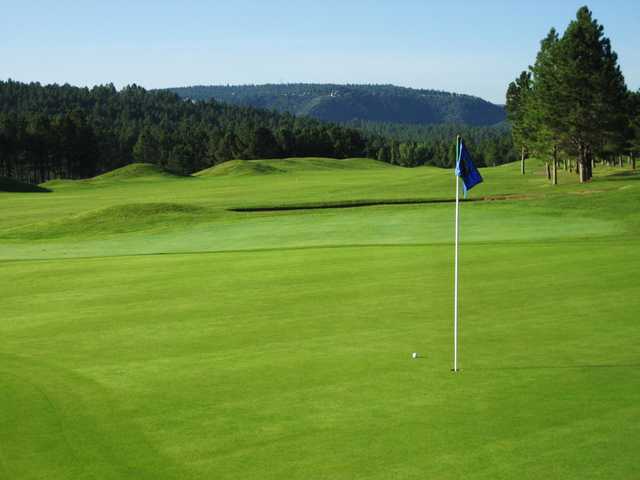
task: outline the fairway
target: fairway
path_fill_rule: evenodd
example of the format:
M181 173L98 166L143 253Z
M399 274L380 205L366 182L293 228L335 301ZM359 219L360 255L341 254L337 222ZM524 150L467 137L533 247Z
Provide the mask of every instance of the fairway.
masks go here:
M485 180L461 206L461 373L452 375L453 171L431 167L403 168L367 159L305 159L232 161L188 177L173 176L147 165L136 165L90 180L46 182L42 192L0 192L0 479L464 479L528 479L639 478L640 420L640 295L640 173L621 168L597 167L591 184L578 184L574 174L560 171L558 186L552 187L534 161L525 177L515 163L481 170Z

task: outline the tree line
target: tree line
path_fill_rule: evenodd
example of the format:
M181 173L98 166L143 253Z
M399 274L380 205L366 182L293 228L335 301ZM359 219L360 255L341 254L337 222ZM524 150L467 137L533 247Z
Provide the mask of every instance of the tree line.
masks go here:
M474 162L480 166L495 166L517 160L518 156L513 143L510 126L505 122L492 126L472 126L460 124L448 124L426 125L380 122L351 121L346 125L388 140L384 145L379 147L375 158L408 167L423 165L432 165L449 169L455 165L456 152L454 139L460 134L465 139L465 143L473 155Z
M38 184L52 178L86 178L134 162L153 163L176 173L186 174L235 158L247 159L298 156L327 156L339 158L368 155L371 140L357 130L302 117L252 108L221 104L214 101L198 102L184 101L171 92L149 91L133 84L118 91L113 85L97 86L90 89L61 85L26 84L9 80L0 84L0 175Z
M9 80L0 84L0 176L10 177L31 183L41 183L53 178L87 178L133 162L153 163L175 173L188 174L231 159L281 158L306 156L349 157L368 157L407 167L430 165L453 167L455 160L454 135L463 131L479 165L494 165L515 159L508 127L499 129L478 127L381 124L362 122L341 125L274 111L207 101L185 100L168 91L149 91L134 85L118 90L112 85L81 88L71 86L28 84Z
M635 93L628 90L610 41L604 34L604 30L586 6L578 10L575 20L570 23L561 37L553 27L542 42L534 64L509 85L506 96L507 115L512 125L513 141L520 151L523 175L525 171L525 159L532 154L547 160L547 174L553 184L557 183L557 169L560 161L568 168L575 168L581 183L592 179L593 169L597 163L621 161L622 156L628 156L635 170L635 158L640 148L640 92Z

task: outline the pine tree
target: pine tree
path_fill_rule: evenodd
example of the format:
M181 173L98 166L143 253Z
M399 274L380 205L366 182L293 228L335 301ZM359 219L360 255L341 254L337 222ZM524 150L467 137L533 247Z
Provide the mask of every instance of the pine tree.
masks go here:
M160 157L160 145L151 128L145 127L141 132L132 150L134 160L137 162L146 163L159 163Z
M570 23L559 44L556 68L556 107L559 121L551 128L562 140L565 147L577 153L580 181L585 182L591 178L591 155L608 142L619 143L624 121L625 103L627 91L623 76L617 64L617 55L613 52L609 39L603 36L604 29L592 16L591 11L585 6L578 10L576 19Z
M525 113L522 118L526 127L530 132L529 143L531 147L541 158L545 159L547 178L552 181L550 162L555 161L553 156L560 141L562 110L562 100L558 86L558 73L560 40L556 31L553 27L541 42L541 48L537 55L535 64L531 68L533 81L532 90L527 100Z
M533 133L530 127L525 120L525 115L527 110L527 106L530 100L532 85L530 72L523 71L517 79L509 84L506 97L506 106L507 116L512 126L512 134L514 143L520 147L521 153L521 174L525 175L525 159L527 152L527 147L531 142Z

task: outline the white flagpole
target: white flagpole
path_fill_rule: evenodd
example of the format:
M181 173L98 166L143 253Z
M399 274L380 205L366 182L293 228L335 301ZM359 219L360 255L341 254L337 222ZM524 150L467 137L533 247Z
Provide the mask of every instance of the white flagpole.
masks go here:
M455 175L456 183L456 196L455 219L455 244L454 277L454 358L453 371L458 372L458 272L459 268L458 264L459 244L459 178L457 174ZM456 153L456 161L457 163L460 153L460 135L457 136Z

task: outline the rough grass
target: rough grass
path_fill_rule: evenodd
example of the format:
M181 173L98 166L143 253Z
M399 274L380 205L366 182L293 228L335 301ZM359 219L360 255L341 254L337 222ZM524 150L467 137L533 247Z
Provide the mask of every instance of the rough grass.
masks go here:
M640 182L627 170L599 168L591 185L578 185L575 176L561 172L559 187L551 188L540 174L518 176L518 164L483 170L486 182L470 192L470 197L518 196L504 201L468 202L462 205L461 293L462 373L451 374L452 204L379 205L357 208L241 213L226 209L246 205L290 205L370 199L452 198L452 171L424 168L319 169L275 175L232 175L186 181L112 182L70 186L47 195L1 193L0 231L22 228L40 237L0 239L0 339L0 478L103 479L308 479L439 479L640 478L636 455L640 445L640 363L637 284L640 279ZM64 235L51 229L51 222L68 222Z
M279 173L279 170L267 164L262 164L255 161L237 160L231 160L200 171L195 173L194 176L219 176L260 175L275 173Z

